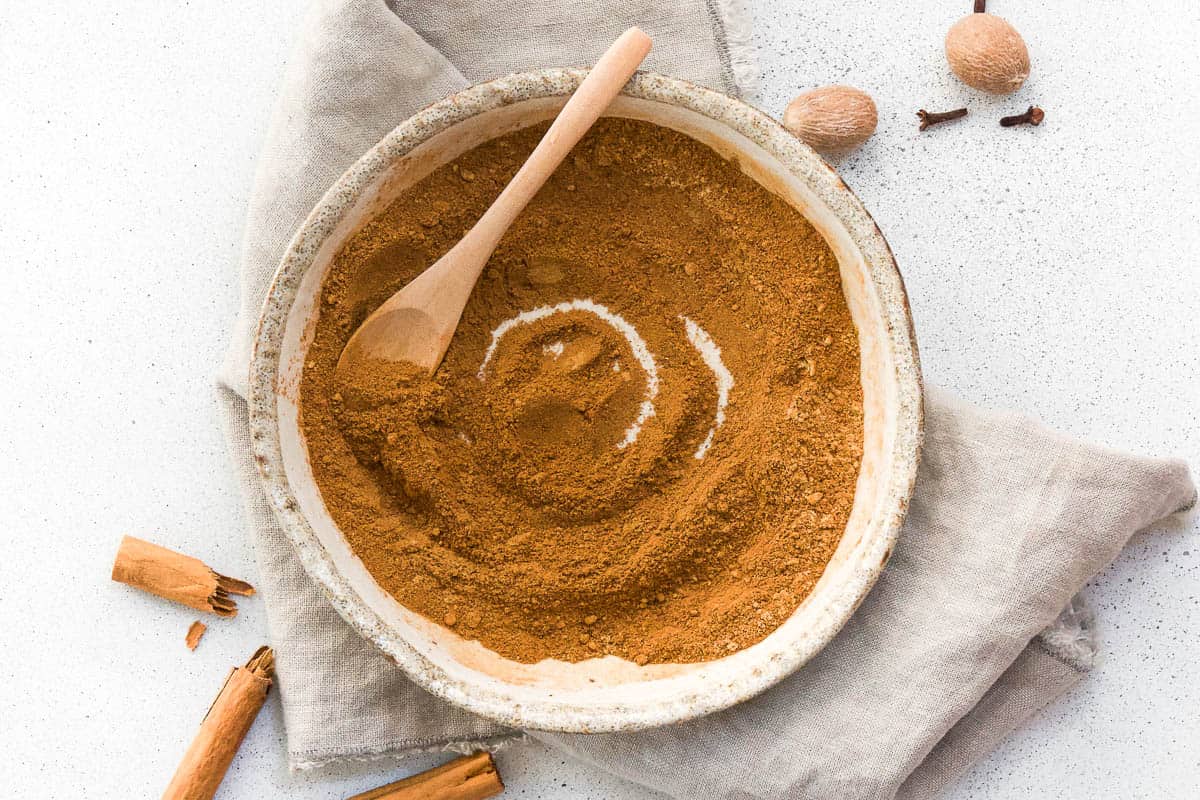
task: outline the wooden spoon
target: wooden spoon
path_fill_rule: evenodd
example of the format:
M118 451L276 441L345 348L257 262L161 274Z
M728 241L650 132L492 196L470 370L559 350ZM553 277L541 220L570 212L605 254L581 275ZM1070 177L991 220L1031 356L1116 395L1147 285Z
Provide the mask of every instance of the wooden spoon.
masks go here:
M352 335L340 357L337 368L339 372L367 360L411 363L433 374L445 355L476 281L505 232L571 150L623 88L651 48L651 39L635 26L621 35L588 73L518 172L469 232L442 257L375 310Z

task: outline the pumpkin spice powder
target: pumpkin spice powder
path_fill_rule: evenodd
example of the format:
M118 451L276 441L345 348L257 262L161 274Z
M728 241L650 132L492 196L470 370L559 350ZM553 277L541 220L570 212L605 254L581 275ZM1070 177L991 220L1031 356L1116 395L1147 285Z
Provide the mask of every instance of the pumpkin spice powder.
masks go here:
M850 510L862 452L862 407L857 336L844 300L835 257L804 217L707 147L674 131L634 120L604 119L586 136L506 234L472 295L445 361L431 379L401 367L370 363L351 375L335 373L337 360L349 336L373 309L447 251L478 218L534 147L545 125L506 135L473 149L416 183L345 243L323 285L321 310L301 382L302 423L316 480L331 515L375 579L403 605L513 660L529 663L548 658L575 661L612 654L641 664L711 660L758 642L785 620L811 591L840 541Z

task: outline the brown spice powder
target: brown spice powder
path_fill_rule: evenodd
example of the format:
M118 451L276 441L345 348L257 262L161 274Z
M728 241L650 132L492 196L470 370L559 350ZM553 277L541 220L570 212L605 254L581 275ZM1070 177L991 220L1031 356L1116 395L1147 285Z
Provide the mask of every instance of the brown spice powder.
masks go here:
M641 663L706 661L749 646L781 624L810 592L838 544L851 507L862 449L862 416L857 337L841 292L837 263L825 242L803 216L703 145L668 129L637 121L602 119L506 234L475 290L445 361L432 380L375 364L352 376L335 376L334 366L348 337L370 311L450 248L509 180L545 129L541 125L487 142L418 182L343 246L323 287L322 308L301 385L302 420L315 476L331 514L375 578L402 604L515 661L578 660L610 654ZM654 387L630 339L588 308L570 308L508 328L493 344L493 330L522 312L580 299L593 300L634 327L654 360L657 382L652 411L631 443L623 445ZM723 424L714 431L719 395L717 374L688 335L688 320L709 334L733 380ZM711 431L711 446L696 458Z

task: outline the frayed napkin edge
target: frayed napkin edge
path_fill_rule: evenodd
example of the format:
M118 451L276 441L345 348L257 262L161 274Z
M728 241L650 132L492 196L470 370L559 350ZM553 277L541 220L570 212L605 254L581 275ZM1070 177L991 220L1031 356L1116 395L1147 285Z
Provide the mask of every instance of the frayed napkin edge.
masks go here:
M747 97L755 95L759 91L761 75L758 50L753 41L753 17L748 0L707 0L711 13L721 22L723 35L718 38L718 50L730 73L733 87L740 96Z
M529 740L529 735L522 731L513 732L484 738L445 741L439 740L420 740L416 742L407 742L343 753L324 755L316 753L289 753L289 766L292 772L305 772L327 768L343 764L376 762L391 759L400 759L422 754L449 753L464 755L482 751L494 753L510 745Z

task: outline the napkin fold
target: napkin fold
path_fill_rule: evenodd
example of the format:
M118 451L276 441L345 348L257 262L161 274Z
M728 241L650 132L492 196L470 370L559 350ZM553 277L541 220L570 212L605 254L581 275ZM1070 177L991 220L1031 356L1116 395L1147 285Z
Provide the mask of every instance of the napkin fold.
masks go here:
M633 734L582 736L528 733L628 779L679 798L933 798L1005 735L1089 671L1096 648L1090 615L1074 594L1114 558L1134 532L1194 503L1195 491L1184 462L1121 454L1061 437L1020 416L979 410L934 389L927 396L926 442L917 488L899 543L876 587L837 638L804 668L750 702L700 720ZM756 74L745 8L732 0L559 0L536 3L511 0L457 0L433 4L410 0L317 0L311 10L288 68L258 170L245 231L241 311L220 377L226 435L244 488L277 665L290 762L295 768L438 749L469 751L524 735L445 703L418 688L340 618L305 572L273 515L252 464L245 395L253 333L267 286L292 233L331 183L389 130L420 108L466 85L513 71L589 63L624 29L636 23L656 39L646 67L737 95L751 90Z

